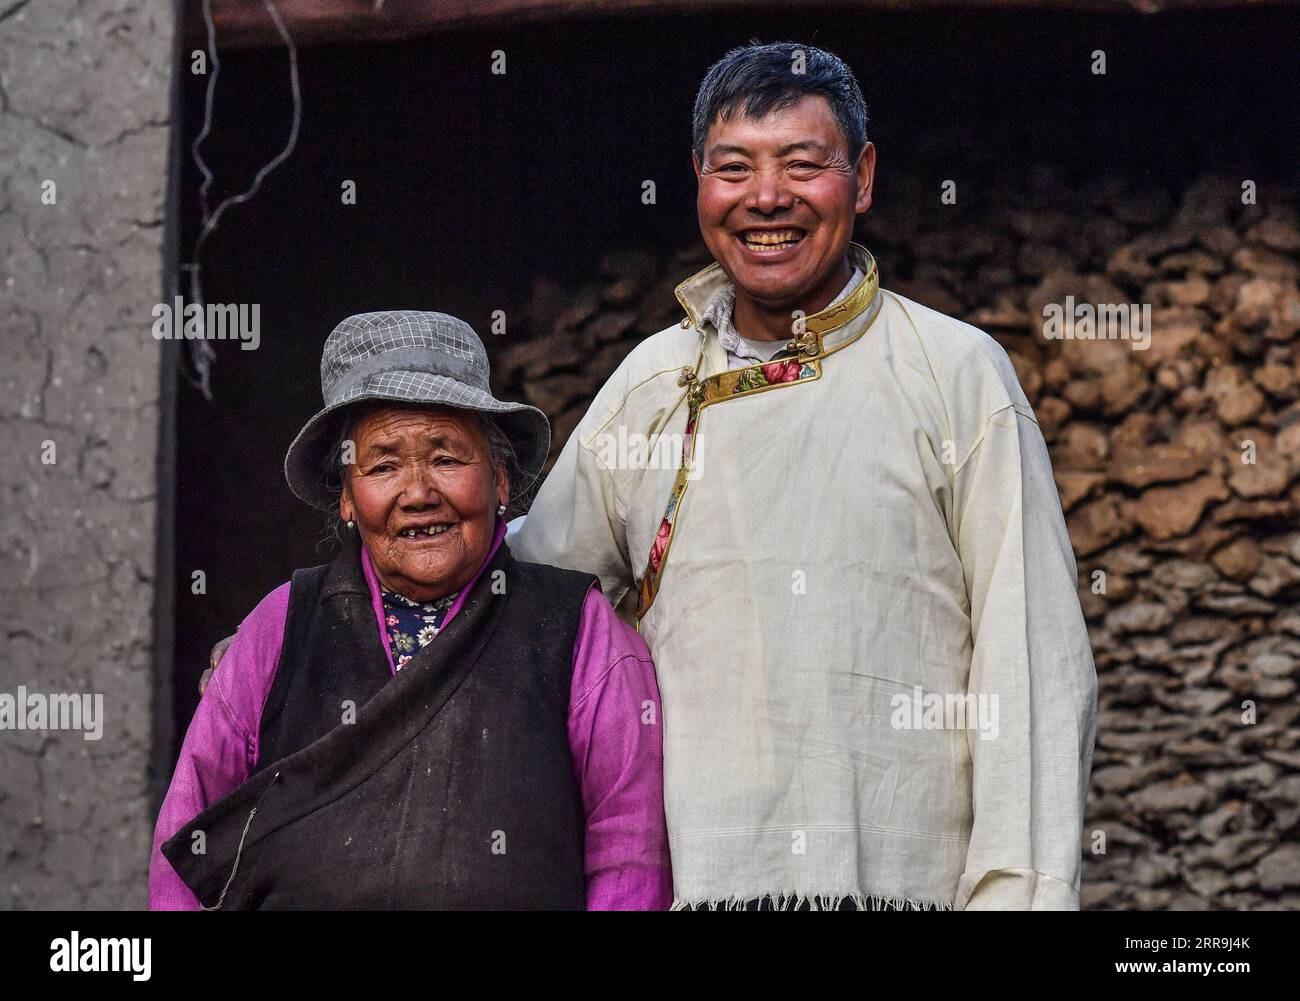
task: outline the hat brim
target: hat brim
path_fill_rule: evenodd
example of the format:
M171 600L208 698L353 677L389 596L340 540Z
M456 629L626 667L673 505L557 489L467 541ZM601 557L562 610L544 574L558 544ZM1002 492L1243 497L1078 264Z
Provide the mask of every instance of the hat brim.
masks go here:
M487 393L450 378L425 376L426 388L416 396L397 386L377 385L321 410L307 422L289 447L284 464L285 479L295 496L317 509L337 514L338 498L323 490L319 478L325 457L324 452L333 446L339 423L352 407L368 401L384 401L416 407L433 406L481 413L493 419L511 441L522 474L522 482L510 484L512 500L529 489L539 478L550 448L550 426L546 415L538 408L525 404L503 402Z

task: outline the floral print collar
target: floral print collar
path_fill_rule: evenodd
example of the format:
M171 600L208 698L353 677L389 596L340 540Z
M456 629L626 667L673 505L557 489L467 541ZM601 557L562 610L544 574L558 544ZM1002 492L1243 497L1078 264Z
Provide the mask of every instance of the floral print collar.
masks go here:
M395 671L403 668L419 650L428 645L442 629L448 612L456 600L457 592L429 602L416 602L396 592L381 588L386 627L392 650Z

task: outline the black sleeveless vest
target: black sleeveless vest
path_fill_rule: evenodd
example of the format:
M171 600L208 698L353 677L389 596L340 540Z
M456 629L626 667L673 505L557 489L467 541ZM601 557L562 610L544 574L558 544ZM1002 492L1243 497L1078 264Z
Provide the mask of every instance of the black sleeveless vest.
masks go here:
M357 545L348 545L332 564L294 573L281 657L261 721L259 757L250 780L205 810L163 846L163 853L206 908L234 909L584 909L584 813L566 737L572 656L587 590L599 582L589 575L515 560L503 542L451 622L395 676L384 653ZM204 853L194 854L196 831L203 831Z

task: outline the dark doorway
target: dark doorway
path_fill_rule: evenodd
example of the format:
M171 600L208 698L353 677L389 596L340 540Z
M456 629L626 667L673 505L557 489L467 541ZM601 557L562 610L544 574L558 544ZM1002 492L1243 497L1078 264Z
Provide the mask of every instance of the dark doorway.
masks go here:
M218 342L209 399L183 382L163 431L176 439L175 510L160 527L174 541L173 593L159 608L174 624L174 705L158 731L176 750L197 702L197 679L209 648L297 567L323 563L322 520L291 496L280 472L284 450L319 402L318 354L331 327L349 313L381 308L439 309L464 317L481 332L494 356L534 334L528 307L537 279L576 291L611 251L647 250L663 261L697 242L689 148L691 102L703 71L729 47L751 39L801 38L836 51L857 71L872 111L871 136L881 152L873 239L889 251L889 274L905 280L923 251L891 240L886 205L901 198L903 178L926 196L907 207L938 225L951 224L937 196L942 180L955 177L976 200L983 184L1047 163L1081 186L1102 169L1170 184L1214 167L1291 170L1298 152L1293 22L1289 10L1231 10L1158 16L1028 11L842 9L642 14L447 33L399 41L309 48L301 51L302 122L296 150L250 202L231 209L203 253L203 288L207 301L260 303L261 343L256 352ZM237 191L283 146L290 115L287 60L283 50L251 49L224 53L206 159L218 177L213 198ZM183 111L180 253L186 259L196 234L199 175L187 153L202 124L206 78L190 74L187 56L180 67ZM488 337L490 313L501 308L511 320L505 337ZM1090 52L1107 51L1107 76L1089 73ZM490 73L492 51L506 52L507 74ZM344 205L340 190L347 179L356 182L356 205ZM191 593L193 571L206 574L206 594ZM656 182L656 205L641 202L646 179Z

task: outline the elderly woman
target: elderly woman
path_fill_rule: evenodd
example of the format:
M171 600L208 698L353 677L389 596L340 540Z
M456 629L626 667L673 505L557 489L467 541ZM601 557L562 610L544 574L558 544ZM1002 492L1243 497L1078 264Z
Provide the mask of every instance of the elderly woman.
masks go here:
M662 909L672 898L663 809L659 699L650 656L636 632L618 619L591 575L513 560L504 538L507 503L542 468L550 427L538 409L493 398L484 347L467 323L440 313L388 312L350 316L327 339L321 369L325 408L308 422L289 449L284 468L291 490L308 504L339 514L345 526L340 554L328 565L300 571L265 598L245 620L204 694L187 734L156 828L150 871L151 908Z

